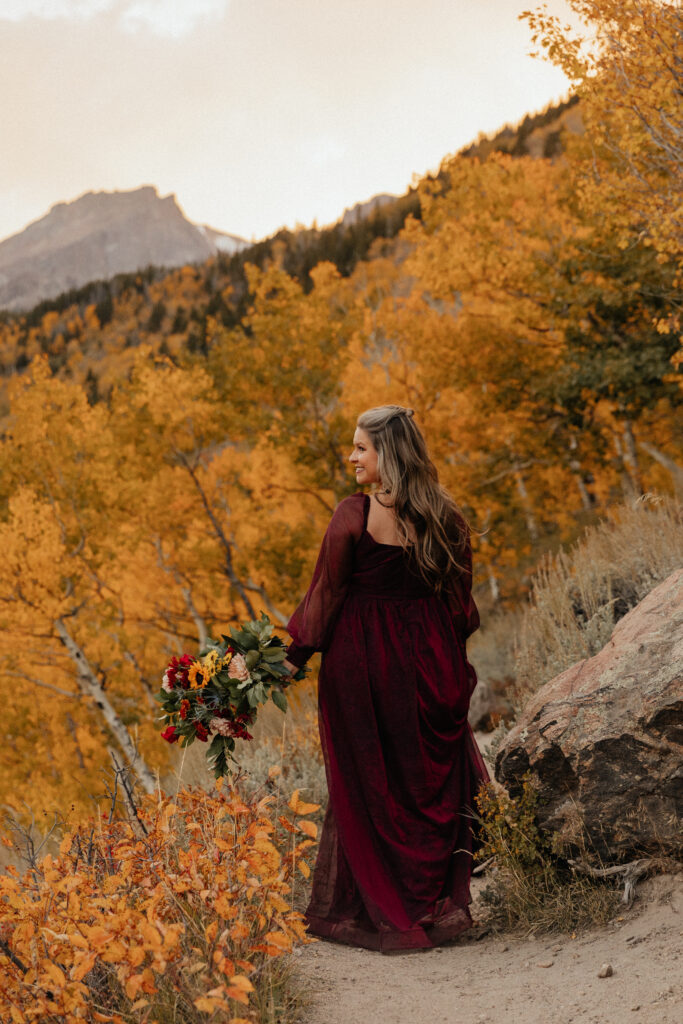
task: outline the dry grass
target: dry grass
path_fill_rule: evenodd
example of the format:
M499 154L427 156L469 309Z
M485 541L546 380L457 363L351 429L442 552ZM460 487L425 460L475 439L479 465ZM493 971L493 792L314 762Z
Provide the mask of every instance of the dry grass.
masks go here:
M631 506L622 506L610 514L608 520L593 528L569 551L547 558L535 576L531 597L519 630L514 671L517 702L521 705L543 684L576 662L599 652L608 641L617 621L644 598L652 589L683 564L683 511L672 500L648 496Z
M613 880L601 881L575 874L553 848L550 839L539 831L535 819L536 793L528 777L524 783L522 795L515 801L494 784L484 789L477 799L482 847L476 856L480 860L493 859L489 881L479 898L486 912L489 925L498 930L570 933L588 927L604 924L616 914L621 898L620 890Z

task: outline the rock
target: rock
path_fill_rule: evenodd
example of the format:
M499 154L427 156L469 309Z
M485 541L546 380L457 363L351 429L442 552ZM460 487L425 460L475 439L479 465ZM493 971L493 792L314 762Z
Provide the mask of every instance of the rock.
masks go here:
M605 978L613 976L613 969L610 963L603 963L600 968L597 974L598 978Z
M672 574L617 623L608 644L596 656L577 663L549 682L534 696L504 740L496 760L495 776L515 797L521 790L522 776L530 770L538 786L538 820L541 828L557 833L566 843L579 842L582 824L593 847L605 861L651 852L674 851L680 845L680 819L683 797L683 569Z
M554 964L554 960L548 960L546 961L538 962L536 967L543 968L551 968Z

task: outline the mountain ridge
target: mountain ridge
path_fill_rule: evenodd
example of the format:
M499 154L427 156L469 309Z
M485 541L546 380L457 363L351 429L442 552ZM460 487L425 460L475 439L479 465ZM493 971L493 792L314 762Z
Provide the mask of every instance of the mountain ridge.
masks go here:
M246 240L188 220L181 209L174 194L160 196L155 186L144 185L136 189L121 191L89 191L70 202L58 202L42 217L32 222L24 229L0 242L0 307L13 313L28 310L40 302L86 284L95 278L108 279L119 273L133 272L151 264L171 268L190 263L202 262L219 253L233 253L250 246Z

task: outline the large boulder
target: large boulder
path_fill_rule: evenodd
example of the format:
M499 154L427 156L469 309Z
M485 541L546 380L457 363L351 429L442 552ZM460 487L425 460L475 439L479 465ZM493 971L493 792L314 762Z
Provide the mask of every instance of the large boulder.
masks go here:
M539 788L538 817L541 828L553 831L570 844L576 842L584 826L593 848L607 861L649 852L681 850L681 812L683 801L683 569L672 574L618 622L607 645L595 656L577 663L549 682L533 697L500 748L495 765L496 778L515 796L521 791L521 779L529 769Z

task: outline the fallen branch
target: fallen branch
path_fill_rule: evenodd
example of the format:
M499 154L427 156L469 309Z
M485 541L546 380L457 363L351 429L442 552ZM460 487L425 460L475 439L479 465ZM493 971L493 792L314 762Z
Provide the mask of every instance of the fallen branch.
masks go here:
M485 861L473 868L471 872L472 875L482 874L494 861L496 857L492 856Z
M631 905L635 897L636 882L647 873L653 862L651 858L642 858L627 864L616 865L606 868L596 868L582 861L571 860L567 861L575 871L600 879L622 875L624 883L624 893L622 897L622 902L627 905Z

